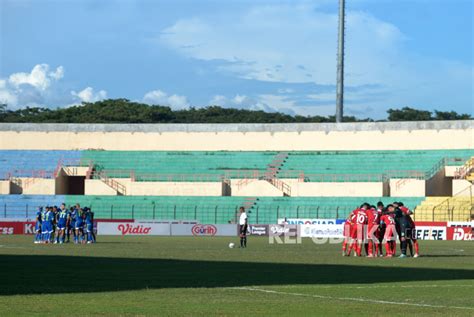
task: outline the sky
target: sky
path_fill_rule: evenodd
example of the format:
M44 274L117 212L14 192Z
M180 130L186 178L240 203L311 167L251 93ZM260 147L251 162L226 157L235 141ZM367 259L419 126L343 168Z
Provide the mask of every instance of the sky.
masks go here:
M144 103L166 105L174 109L215 105L227 107L281 112L294 115L334 115L335 100L338 0L293 0L289 1L241 0L168 0L164 1L140 0L0 0L0 103L6 103L11 110L28 106L63 107L110 98L123 98ZM345 114L360 117L385 118L387 109L407 106L427 110L438 110L474 114L473 95L473 0L346 0Z

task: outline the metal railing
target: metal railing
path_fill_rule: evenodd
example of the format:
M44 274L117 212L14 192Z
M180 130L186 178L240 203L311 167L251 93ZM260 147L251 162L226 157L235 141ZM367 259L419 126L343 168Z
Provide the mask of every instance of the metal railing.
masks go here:
M113 179L108 177L107 175L102 173L98 173L98 176L100 180L113 189L119 194L122 195L126 195L126 188L124 185L117 181Z
M241 205L223 204L123 204L93 204L89 206L94 211L96 219L151 219L155 220L166 219L173 220L192 219L204 223L236 223ZM272 224L277 223L278 219L286 218L321 219L345 219L356 206L342 205L323 206L309 205L288 206L284 205L255 205L250 201L247 205L250 224ZM443 209L430 207L415 208L412 218L416 221L469 221L473 215L473 206ZM38 206L29 204L21 205L2 204L0 208L0 220L7 218L21 218L34 219Z
M458 168L455 172L455 179L463 179L467 177L470 173L474 171L474 157L472 157L466 161L464 165Z
M58 163L55 171L33 170L17 170L9 172L5 175L5 179L9 179L13 177L25 177L54 178L61 167L78 166L89 167L88 177L93 178L100 178L97 173L102 173L109 178L130 178L134 181L174 181L178 182L189 181L221 181L224 179L266 179L269 170L248 169L250 170L237 169L233 170L224 170L220 173L213 174L205 173L155 173L141 172L134 170L110 170L104 169L89 159L73 160L68 160L60 159ZM280 179L296 179L307 182L378 182L385 181L391 178L411 178L423 180L431 179L440 169L447 165L458 164L462 162L466 162L467 158L443 158L427 171L413 170L391 170L384 173L370 173L354 174L350 173L346 174L342 173L306 173L301 170L278 170L273 167L275 176Z

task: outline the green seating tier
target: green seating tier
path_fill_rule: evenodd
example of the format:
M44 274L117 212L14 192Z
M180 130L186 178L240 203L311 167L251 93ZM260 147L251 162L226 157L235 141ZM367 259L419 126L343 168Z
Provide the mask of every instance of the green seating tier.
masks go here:
M200 151L183 151L179 152L167 151L82 151L82 162L93 162L97 171L105 171L110 177L125 178L133 177L137 181L220 181L223 177L232 178L241 178L250 177L255 170L262 176L278 152ZM474 155L474 149L461 149L463 150L372 151L291 151L280 167L278 175L281 178L297 178L304 174L306 181L314 182L321 181L381 181L387 177L394 178L408 178L415 177L424 179L433 176L440 164L455 165L461 165L470 157Z
M220 181L224 177L237 178L252 174L255 170L263 174L276 153L272 152L228 152L224 151L208 152L177 152L155 151L83 151L82 162L92 161L97 171L104 171L112 177L127 178L133 173L136 181Z
M461 165L470 157L474 154L474 150L434 150L412 151L341 151L333 152L329 151L311 152L290 152L280 170L279 177L292 176L296 177L299 175L304 174L306 181L367 181L382 180L384 175L391 178L409 178L418 175L422 178L429 178L438 170L434 169L439 163L450 165ZM440 162L444 159L448 159L444 162Z
M349 212L364 202L375 204L380 200L386 204L396 201L403 201L410 209L414 209L425 197L405 197L401 198L389 197L263 197L256 198L248 197L172 196L92 196L69 195L63 196L31 195L0 195L0 218L34 218L37 206L60 205L63 201L68 206L79 203L82 207L87 206L92 208L95 213L96 218L107 219L122 219L197 220L202 223L221 223L236 222L239 206L249 206L249 223L264 223L271 224L276 223L279 218L345 218Z

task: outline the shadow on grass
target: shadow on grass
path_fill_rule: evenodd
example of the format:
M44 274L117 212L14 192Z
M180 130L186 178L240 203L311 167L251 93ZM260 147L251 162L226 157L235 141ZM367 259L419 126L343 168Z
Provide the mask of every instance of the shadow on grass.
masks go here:
M474 257L474 255L460 254L449 254L437 255L435 254L431 255L427 254L429 255L423 255L423 257L428 258L445 258L462 257Z
M205 287L231 287L255 285L328 284L354 283L363 284L390 282L474 279L474 270L361 266L349 265L264 263L203 261L156 259L141 259L86 257L27 255L1 255L0 260L0 295L59 293L69 293L134 290L145 289Z

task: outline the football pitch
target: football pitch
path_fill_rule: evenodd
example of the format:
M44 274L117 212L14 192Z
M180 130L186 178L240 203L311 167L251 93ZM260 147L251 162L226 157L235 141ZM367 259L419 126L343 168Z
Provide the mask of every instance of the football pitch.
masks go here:
M317 245L305 238L302 244L268 244L268 238L249 237L248 249L228 249L228 242L238 242L236 238L172 237L99 237L99 243L92 245L34 245L31 236L0 236L0 316L86 316L90 315L115 316L322 316L334 315L355 316L431 316L435 315L474 316L474 243L462 241L420 241L421 258L398 259L341 257L340 244Z

